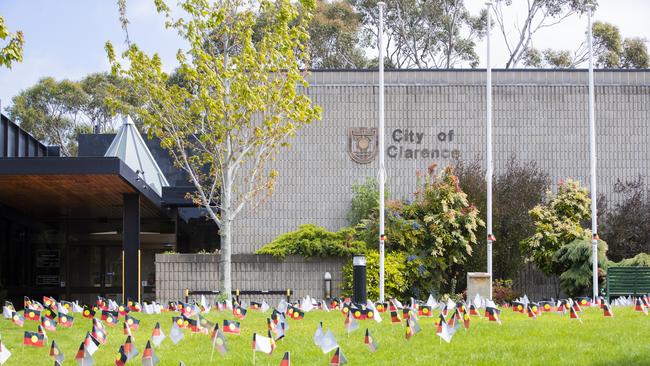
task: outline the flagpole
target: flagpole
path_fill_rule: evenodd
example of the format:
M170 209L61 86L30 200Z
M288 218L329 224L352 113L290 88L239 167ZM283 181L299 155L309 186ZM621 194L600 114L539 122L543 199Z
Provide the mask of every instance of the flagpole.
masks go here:
M491 69L490 48L491 18L491 11L492 1L486 2L487 8L487 33L486 37L487 41L486 70L486 121L487 129L486 133L487 139L486 143L487 145L486 180L487 186L487 269L490 279L490 290L489 299L492 300L492 284L493 280L492 255L492 246L494 238L492 230L492 186L493 170L492 147L492 86Z
M379 301L384 303L384 269L385 219L384 194L385 176L384 153L384 61L383 38L383 11L385 6L385 2L378 2L379 14L378 45L379 63L379 130L379 170L378 174L379 186L379 268Z
M598 253L597 246L598 242L597 225L597 196L596 173L596 164L597 160L596 153L596 137L595 118L594 103L595 105L593 58L592 31L592 18L593 4L587 4L588 24L589 65L589 109L590 143L590 183L592 227L592 247L593 271L592 275L593 285L593 301L596 301L598 294Z

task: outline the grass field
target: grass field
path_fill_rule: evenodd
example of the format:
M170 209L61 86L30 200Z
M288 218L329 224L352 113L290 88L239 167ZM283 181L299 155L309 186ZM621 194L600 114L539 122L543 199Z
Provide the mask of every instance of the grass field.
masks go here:
M371 320L360 321L360 327L348 336L343 325L343 317L339 311L326 312L316 311L306 313L304 320L289 320L290 327L284 340L279 341L275 352L270 356L260 353L256 355L256 365L278 365L285 351L290 351L292 365L328 365L331 355L323 354L311 339L320 320L326 329L331 328L350 365L515 365L650 365L650 343L647 338L650 318L629 308L613 308L615 318L604 318L600 309L588 308L581 313L583 323L555 313L546 313L536 320L507 309L502 310L501 326L484 318L472 317L470 330L457 332L449 345L436 336L433 318L420 318L422 331L410 340L405 340L405 325L393 325L386 313L382 314L384 320L381 324ZM175 346L167 336L160 348L154 349L163 365L178 365L181 360L187 365L251 365L253 361L251 345L253 331L266 334L266 318L271 314L249 311L247 318L242 321L240 336L226 334L229 352L225 357L216 352L210 364L211 345L209 336L185 332L185 338ZM18 327L9 320L0 319L0 334L3 342L13 354L5 365L53 365L48 355L51 339L55 339L66 356L65 365L75 365L74 357L81 341L91 326L91 321L76 314L74 327L68 329L59 327L56 332L50 332L47 346L42 348L22 347L22 339L24 330L36 331L37 322L26 320L23 328ZM140 356L156 322L160 322L164 332L168 337L171 326L171 316L179 313L165 313L161 315L134 314L141 322L140 329L133 332L140 355L126 364L141 365ZM118 348L125 339L121 325L107 330L109 341L94 354L95 365L113 365ZM380 348L372 354L363 342L366 327L370 330ZM206 316L214 322L234 318L230 313L213 311Z

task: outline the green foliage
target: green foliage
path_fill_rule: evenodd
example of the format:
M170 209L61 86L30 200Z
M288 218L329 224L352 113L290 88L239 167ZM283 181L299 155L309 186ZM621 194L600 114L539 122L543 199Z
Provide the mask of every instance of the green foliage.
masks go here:
M132 106L141 104L137 96L129 93L123 79L105 73L89 74L80 81L63 80L58 81L51 77L42 78L36 84L22 92L13 98L13 105L7 109L9 116L38 139L49 144L61 146L62 156L75 156L77 152L77 139L79 134L93 132L93 126L99 127L99 131L111 132L113 128L113 115L112 110L107 100L108 96L115 98L119 95L124 98L122 102L126 105Z
M350 3L344 0L330 1L317 0L313 18L309 24L308 30L310 36L309 45L310 59L312 68L338 69L343 68L364 68L368 66L368 60L361 46L362 42L360 38L360 16L355 12Z
M385 271L385 297L388 298L394 297L402 299L407 297L410 286L406 269L406 253L395 251L385 253L384 267ZM379 300L379 255L377 250L370 250L366 254L367 292L368 299L375 300ZM343 267L343 276L342 291L344 295L352 295L353 289L353 266L351 261Z
M604 68L636 68L640 69L649 67L649 57L647 47L644 40L639 38L627 38L623 40L618 27L610 23L599 21L595 21L592 27L592 31L594 39L594 53L596 56L596 66Z
M10 32L7 26L6 26L4 18L0 15L0 40L8 42L2 48L0 45L0 67L4 66L10 69L13 62L21 62L23 59L23 54L24 40L23 33L19 31L15 33Z
M388 243L388 250L406 253L406 268L409 279L409 291L413 296L425 295L433 291L439 292L445 286L451 284L451 280L457 277L477 241L476 232L484 223L478 216L478 210L468 202L467 197L460 187L452 168L448 167L436 174L435 164L429 168L428 173L418 173L419 183L412 202L406 201L388 201L386 207L386 232ZM361 221L356 227L358 237L366 242L370 248L378 245L378 211L372 211L368 218Z
M484 10L477 15L472 15L465 5L465 1L459 0L449 1L399 0L386 2L385 13L385 33L386 63L395 68L451 68L464 66L477 67L479 58L476 49L476 42L482 38L488 16ZM359 12L364 29L365 39L371 42L376 40L377 18L377 0L350 0L353 7Z
M610 266L633 267L650 267L650 254L644 253L640 253L635 256L631 258L624 259L617 263L613 262L610 262Z
M373 178L367 177L364 183L355 183L352 188L353 196L351 203L351 208L347 216L348 222L353 226L357 225L364 219L368 217L373 211L377 211L379 207L379 197L378 182Z
M650 195L643 179L641 177L628 181L619 181L615 184L613 199L616 203L611 207L604 209L599 208L599 221L600 227L599 234L609 245L608 254L611 260L618 261L632 257L638 254L650 252Z
M593 268L592 267L592 247L591 238L587 236L576 239L570 243L562 246L553 254L553 264L555 273L560 273L560 287L568 296L573 297L591 293ZM599 239L598 246L598 263L599 277L603 277L609 264L606 254L607 252L607 244L603 241Z
M510 303L522 295L519 292L513 289L513 281L509 279L494 279L492 290L493 294L493 301L498 304Z
M497 240L493 248L493 269L495 278L515 278L523 262L519 242L534 233L533 220L527 212L537 205L542 203L550 184L548 175L533 162L521 162L515 156L511 156L508 160L505 167L493 179L493 233ZM482 220L486 221L486 188L485 171L482 167L482 162L477 160L470 161L458 161L455 165L455 172L458 176L461 188L468 196L468 200L478 208ZM476 234L479 239L473 247L472 256L468 260L464 268L464 272L479 271L485 271L486 251L485 238L488 236L484 227L479 227ZM460 288L465 288L466 277L461 277Z
M536 265L540 269L547 274L553 273L553 254L563 246L570 243L576 239L592 235L581 226L581 222L590 218L590 203L589 192L576 181L569 180L560 183L557 195L553 196L551 192L548 193L549 199L549 204L535 206L529 213L535 224L535 233L521 242L521 249Z
M154 0L158 12L164 16L166 28L176 31L188 46L177 53L178 68L173 83L157 54L150 55L131 42L122 55L126 68L120 61L112 44L108 41L105 47L113 73L124 77L133 91L145 100L145 105L128 111L140 117L149 133L160 138L162 147L169 151L176 165L186 173L195 190L191 196L195 204L204 208L210 218L220 229L223 266L219 266L223 290L230 294L231 284L232 223L247 204L257 204L273 193L278 173L267 165L302 127L320 118L321 109L313 104L304 91L308 86L303 68L309 61L309 53L306 46L309 39L307 28L315 5L313 0L246 1L242 0L211 2L200 0L179 0L182 17L173 13L164 0ZM121 21L125 30L128 21Z
M288 255L299 255L305 257L347 257L365 252L366 247L364 242L355 239L354 230L351 228L345 228L337 232L331 232L322 227L311 224L300 225L298 230L283 234L279 236L270 243L257 250L256 254L266 254L282 258Z

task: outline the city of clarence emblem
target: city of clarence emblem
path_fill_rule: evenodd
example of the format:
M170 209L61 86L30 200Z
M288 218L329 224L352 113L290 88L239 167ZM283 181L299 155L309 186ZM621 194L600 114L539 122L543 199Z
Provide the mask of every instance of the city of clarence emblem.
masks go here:
M377 154L378 150L378 143L377 128L356 127L358 128L348 128L348 152L352 160L360 164L366 164L372 162Z

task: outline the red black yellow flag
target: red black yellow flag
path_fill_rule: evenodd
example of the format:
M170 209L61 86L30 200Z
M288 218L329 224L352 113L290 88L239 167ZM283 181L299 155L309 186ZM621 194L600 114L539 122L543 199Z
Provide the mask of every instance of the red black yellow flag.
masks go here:
M36 332L34 332L24 331L23 345L35 347L43 347L44 343L44 335Z
M223 324L223 332L225 333L229 333L239 335L240 333L240 323L235 321L229 320L224 319Z

